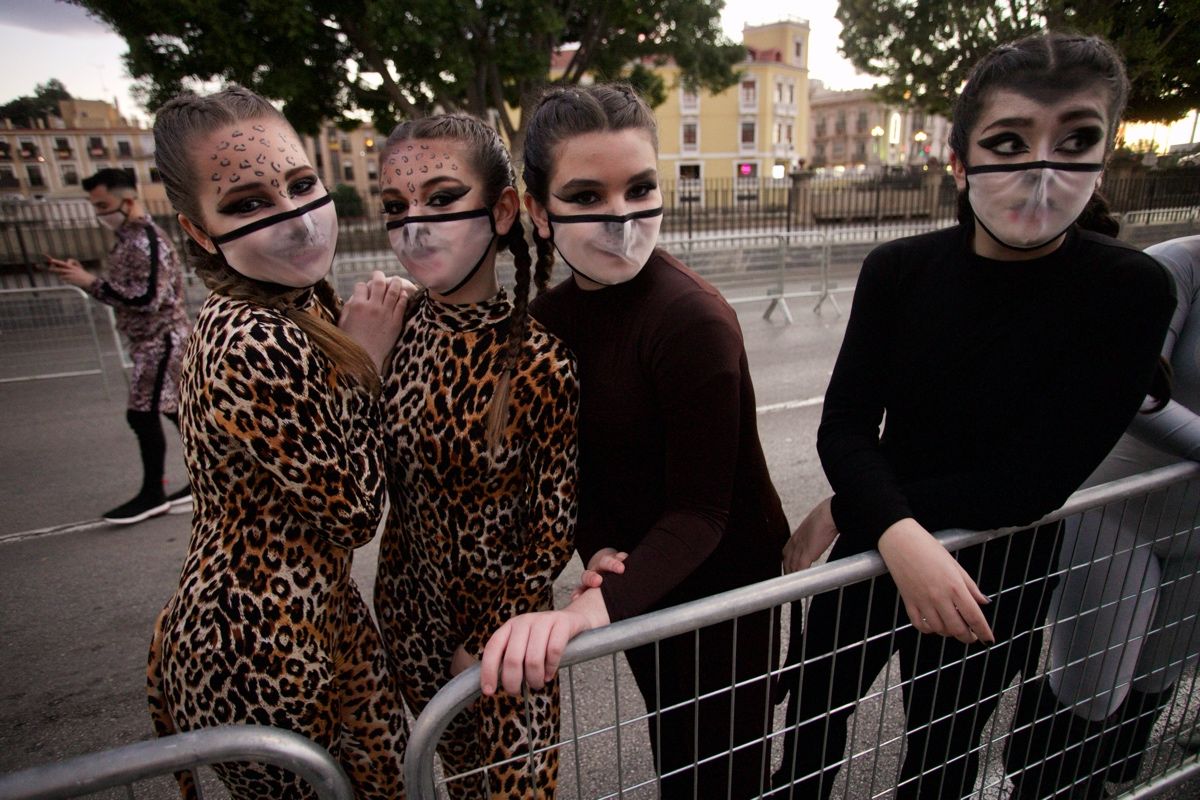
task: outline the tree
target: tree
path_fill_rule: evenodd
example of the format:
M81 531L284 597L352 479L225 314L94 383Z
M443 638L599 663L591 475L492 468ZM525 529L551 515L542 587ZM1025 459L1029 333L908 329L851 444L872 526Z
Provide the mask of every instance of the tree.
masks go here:
M354 187L346 184L338 183L331 194L337 215L342 220L364 217L364 205L362 199Z
M121 34L130 48L125 60L132 75L141 82L146 103L154 108L192 81L238 82L284 104L285 114L298 129L312 133L321 122L365 110L384 131L398 118L424 115L437 110L464 110L483 117L497 110L499 125L515 145L522 138L527 116L521 113L551 80L552 60L558 52L563 68L552 81L572 85L588 74L630 78L665 97L661 82L641 64L676 60L688 85L718 91L734 84L744 49L725 38L718 25L723 0L612 0L591 4L576 0L275 0L245 0L237 4L195 0L74 0Z
M49 116L55 116L59 114L58 101L73 99L60 80L52 78L44 84L37 84L33 96L21 96L5 104L0 107L0 118L10 119L16 127L27 128L35 128L39 119L44 125Z
M947 114L971 66L996 45L1049 28L1100 34L1111 40L1125 58L1132 86L1126 118L1150 121L1176 120L1200 103L1200 4L1194 0L1005 0L963 0L949 4L936 0L840 0L836 18L843 24L841 51L859 70L887 79L876 91L886 102L909 102L935 113Z

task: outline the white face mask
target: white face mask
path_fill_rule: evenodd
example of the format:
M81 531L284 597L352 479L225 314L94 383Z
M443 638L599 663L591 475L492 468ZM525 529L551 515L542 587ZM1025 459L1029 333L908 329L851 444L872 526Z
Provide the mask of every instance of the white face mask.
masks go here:
M403 219L390 221L386 225L391 246L405 268L418 282L439 296L452 295L467 284L484 264L495 236L495 224L490 208L481 208L468 211L407 217Z
M1092 196L1103 168L1103 164L1068 162L1033 161L1014 164L999 164L967 167L965 171L968 178L968 199L976 218L986 233L999 243L1014 250L1034 250L1049 244L1067 231L1080 215Z
M107 212L96 212L96 219L103 225L114 232L126 224L129 219L129 215L124 209L123 201L115 210Z
M622 216L595 214L562 215L547 213L553 242L564 262L576 273L598 284L609 286L627 282L638 274L648 261L656 245L664 209L660 206Z
M246 277L293 288L301 288L314 285L327 275L331 267L337 240L338 225L331 195L326 194L316 200L294 209L257 220L234 230L210 239L229 266Z

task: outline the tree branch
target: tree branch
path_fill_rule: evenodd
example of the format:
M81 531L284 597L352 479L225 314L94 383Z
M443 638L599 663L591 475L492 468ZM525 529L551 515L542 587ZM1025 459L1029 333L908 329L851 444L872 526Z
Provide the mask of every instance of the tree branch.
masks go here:
M376 46L374 38L351 21L339 17L337 21L346 37L362 55L362 63L380 75L387 95L402 111L411 116L423 116L421 112L404 94L401 88L392 77L387 60Z

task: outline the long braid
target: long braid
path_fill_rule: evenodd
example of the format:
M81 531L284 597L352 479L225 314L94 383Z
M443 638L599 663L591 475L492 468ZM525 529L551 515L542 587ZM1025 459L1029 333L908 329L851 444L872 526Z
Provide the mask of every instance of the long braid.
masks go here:
M533 280L539 295L547 289L552 270L555 262L553 244L550 239L544 239L540 236L535 228L532 232L533 238L537 253L537 259L534 271Z
M502 373L488 411L486 438L489 450L495 450L499 445L508 423L512 376L520 360L528 326L528 305L532 262L519 215L514 221L512 227L501 241L513 255L515 270L515 286L507 336L501 356Z

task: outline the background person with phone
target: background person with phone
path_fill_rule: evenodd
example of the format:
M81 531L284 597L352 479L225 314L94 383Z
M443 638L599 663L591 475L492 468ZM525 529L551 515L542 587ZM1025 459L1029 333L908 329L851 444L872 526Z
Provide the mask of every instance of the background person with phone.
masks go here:
M79 288L114 308L118 329L127 340L132 366L126 419L137 437L143 469L142 487L133 498L102 514L103 519L113 524L132 524L173 509L190 510L191 492L188 484L168 496L163 483L166 442L160 415L168 417L178 429L178 383L184 344L191 328L185 311L181 265L167 234L154 223L139 202L134 178L123 170L106 167L82 182L99 221L115 233L116 241L109 252L107 270L102 278L92 274L76 259L61 260L46 255L48 269L62 281Z

